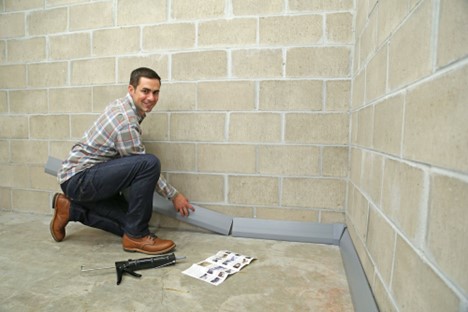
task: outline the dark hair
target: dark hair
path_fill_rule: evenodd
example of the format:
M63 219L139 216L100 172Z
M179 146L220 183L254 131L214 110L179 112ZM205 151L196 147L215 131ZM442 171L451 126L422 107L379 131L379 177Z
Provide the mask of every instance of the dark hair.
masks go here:
M161 79L159 75L153 70L149 68L144 67L140 67L132 71L132 72L130 76L130 80L129 84L133 86L135 89L138 86L140 78L143 77L151 79L157 79L161 84Z

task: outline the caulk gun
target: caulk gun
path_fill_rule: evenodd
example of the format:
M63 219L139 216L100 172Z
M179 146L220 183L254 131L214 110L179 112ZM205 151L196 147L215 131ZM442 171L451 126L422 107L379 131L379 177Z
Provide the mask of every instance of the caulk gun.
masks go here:
M130 259L127 261L119 261L115 262L115 267L117 275L117 284L118 286L121 282L124 274L129 274L135 277L141 277L142 275L135 272L135 271L144 269L164 267L170 265L175 264L177 260L185 259L185 257L176 257L174 253L169 254L161 255L153 257L137 259L135 260ZM107 267L91 269L85 269L83 265L81 267L81 272L85 272L97 270L109 269L114 267Z

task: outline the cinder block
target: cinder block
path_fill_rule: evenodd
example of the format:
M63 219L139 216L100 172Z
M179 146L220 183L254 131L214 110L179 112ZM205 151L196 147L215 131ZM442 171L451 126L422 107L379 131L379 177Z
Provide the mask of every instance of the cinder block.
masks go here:
M253 50L247 49L245 50L241 50L233 51L232 56L232 75L237 78L246 78L250 79L255 78L269 78L282 77L283 73L283 60L282 51L279 49L261 49Z
M6 41L0 41L0 64L4 63L6 60Z
M228 176L228 202L231 204L241 204L258 205L277 206L279 203L279 179L275 177L242 176Z
M429 252L434 258L437 265L448 277L452 281L457 285L466 293L468 289L468 276L464 273L468 271L468 264L466 260L466 243L468 240L468 233L465 226L466 222L460 220L466 220L466 205L468 202L468 182L446 176L434 174L431 179L430 193L431 195L428 219L428 235L427 240Z
M198 174L170 174L168 181L190 199L189 200L196 202L198 201L218 203L220 202L224 202L224 194L225 190L224 177L220 175L202 174L196 173Z
M292 207L328 208L335 209L343 209L345 204L346 184L346 180L336 179L322 179L292 178L283 178L282 199L282 205Z
M143 56L141 57L122 57L118 58L118 82L129 85L130 76L131 72L135 69L141 67L147 67L151 68L156 71L163 80L168 79L168 59L167 55L152 54L154 55Z
M49 192L45 191L39 191L20 189L13 189L11 194L12 202L12 209L17 211L38 213L43 214L50 214L50 208Z
M468 23L466 22L468 19L468 3L463 0L457 0L449 3L445 1L440 3L440 17L437 44L437 66L441 67L449 63L467 56L468 52Z
M0 111L1 113L5 113L8 112L9 109L8 108L7 92L1 91L0 92Z
M91 41L89 33L74 33L71 34L52 36L49 37L49 57L54 60L69 60L71 59L89 57L91 54Z
M369 203L360 191L352 184L350 184L350 188L348 194L348 203L346 217L352 221L346 224L353 224L353 231L350 231L350 233L354 233L354 242L366 242L367 238L368 230L369 208ZM358 254L360 254L362 260L369 260L365 254L367 254L367 250L364 250L365 246L361 246L364 249ZM368 272L373 270L373 263L367 263L366 270Z
M387 285L390 285L394 252L393 246L395 245L395 232L392 227L381 215L381 214L374 209L370 209L369 218L367 239L366 243L370 254L376 265L377 269Z
M81 139L86 131L91 127L96 120L98 116L98 114L72 114L74 115L70 115L70 128L71 138L73 138L77 140Z
M352 87L352 100L351 105L353 109L355 109L360 107L364 104L365 94L365 90L366 86L365 85L366 80L365 73L366 75L365 70L362 70L354 77Z
M107 27L114 26L113 15L114 15L113 10L113 2L98 2L96 3L84 4L69 7L69 30L72 31L87 29L97 29Z
M106 86L95 86L92 88L92 112L102 113L108 104L116 99L126 96L128 90L128 86L129 80L127 84ZM130 76L130 71L128 74L128 81ZM91 110L88 109L85 111L90 112Z
M366 99L367 103L382 96L386 94L387 76L387 46L383 46L375 55L370 61L366 69Z
M223 110L227 111L246 110L255 110L256 94L256 87L254 82L246 81L230 81L228 82L201 82L198 84L197 103L198 103L197 108L200 110Z
M357 114L357 141L356 143L362 146L368 147L372 147L373 141L374 114L374 106L367 106L359 111Z
M291 113L286 115L285 137L285 141L289 143L305 143L317 144L321 143L326 144L347 144L348 140L349 130L348 125L349 123L347 114L331 113L333 114L317 114L313 113L309 114L297 113Z
M197 169L201 172L213 172L236 173L255 173L256 167L256 149L254 145L249 145L201 144L197 148Z
M273 113L233 113L230 115L229 126L229 132L228 136L230 142L260 142L262 143L281 142L281 115Z
M62 192L59 184L58 184L56 176L48 174L44 174L44 168L41 166L30 166L30 172L31 188L37 190L42 190L56 193L57 192Z
M139 25L150 24L155 23L162 22L167 20L167 1L163 0L139 0L138 5L135 5L135 2L131 0L119 0L117 4L117 26Z
M413 167L395 160L387 159L385 161L382 196L382 203L381 207L384 213L396 223L409 239L416 241L422 239L420 230L424 228L425 223L421 216L427 214L427 208L426 199L424 193L424 173L421 169Z
M11 188L6 188L0 187L0 207L3 209L10 210L12 209L11 202Z
M326 11L331 10L329 11L344 10L351 10L353 7L353 0L334 0L320 1L298 0L289 0L289 9L293 11Z
M209 51L205 52L194 52L174 54L172 57L172 78L178 80L193 80L206 79L223 78L227 77L227 56L225 51ZM210 67L206 65L210 63Z
M14 188L18 188L29 189L31 188L30 177L30 167L27 165L13 165L15 166L10 166L11 170L11 176L9 177L11 180L11 187Z
M3 88L8 89L25 88L27 79L26 74L26 65L5 65L0 67L0 84Z
M11 13L9 14L4 14L0 15L0 29L2 30L0 33L0 39L12 38L19 37L23 37L26 31L25 28L25 13Z
M260 110L278 110L282 111L301 110L317 111L322 109L323 87L323 82L318 80L275 80L271 81L264 81L260 82L260 88L259 105Z
M429 0L421 3L421 4L392 37L389 50L389 87L392 90L431 74L432 68L432 48L431 44L432 24L432 4ZM411 53L406 52L411 50Z
M404 96L400 94L386 99L375 105L374 116L374 127L373 144L376 149L392 154L399 155L401 151L403 114L404 102Z
M342 13L326 14L326 23L327 41L330 42L337 43L348 44L352 43L353 35L353 14L346 12L348 13Z
M104 56L135 53L140 51L140 27L130 27L126 28L106 29L93 31L93 41L92 52L95 57ZM121 43L125 42L125 44Z
M56 9L34 11L30 12L27 18L28 31L29 35L44 35L48 34L65 32L67 30L68 18L68 8L54 8Z
M195 2L191 0L175 0L172 4L172 17L177 20L197 19L201 20L203 19L224 17L225 11L225 0L208 0L201 2Z
M400 307L405 307L405 310L410 311L420 310L421 311L458 311L460 306L460 301L457 296L453 291L433 270L406 241L397 235L396 251L395 256L392 282L390 291L393 295L395 300Z
M0 115L0 137L7 139L27 139L29 135L29 131L28 118L27 116L18 116Z
M281 146L269 145L262 145L258 147L258 171L260 174L288 176L315 176L320 175L320 169L319 165L320 159L320 148L311 146L295 146L285 145Z
M351 86L351 80L330 80L326 82L326 111L341 111L346 112L350 109Z
M379 45L385 41L392 34L407 15L409 11L408 4L406 0L385 0L383 1L379 1L378 24L377 30L378 32L378 43Z
M50 151L48 155L54 155L60 159L60 160L65 159L67 158L73 145L76 144L76 139L69 139L71 140L53 141L49 142L50 147ZM47 155L46 159L48 159Z
M115 58L95 58L97 59L84 60L72 61L71 66L71 83L74 85L83 85L98 84L115 83Z
M315 210L301 209L274 208L256 207L256 218L272 220L291 221L314 222L318 222L318 218L319 212Z
M174 141L216 141L221 142L225 140L225 114L211 113L172 113L170 120L170 139Z
M169 119L168 115L164 113L153 113L147 116L144 121L141 125L143 135L142 136L143 141L167 141L169 138L169 132L168 134L169 127L168 123Z
M14 63L19 63L36 62L40 61L45 60L46 56L46 41L44 37L39 37L35 38L19 40L8 40L8 61Z
M246 15L253 16L269 14L275 14L282 13L284 9L284 5L283 0L259 0L255 1L245 0L232 0L232 6L234 15Z
M195 36L196 32L194 23L176 23L174 24L164 24L153 26L143 27L143 50L148 51L156 50L179 49L189 49L194 47L196 40Z
M145 142L146 152L152 154L156 155L160 160L163 171L196 171L196 144L174 143L165 143L161 142L153 143L149 143Z
M160 97L156 109L158 111L191 111L196 110L197 105L198 83L163 83L161 87Z
M468 95L468 66L465 65L409 90L406 100L406 105L404 130L403 153L405 157L443 167L466 172L468 168L466 157L468 153L468 142L466 134L468 133L468 106L466 102Z
M345 211L331 211L321 210L319 213L319 217L320 223L327 224L335 224L337 223L346 224L345 215Z
M358 186L361 186L361 179L362 155L363 151L361 149L355 148L351 148L350 172L350 178L353 183Z
M11 188L11 187L13 183L13 169L12 171L13 166L6 164L0 164L0 173L3 178L1 179L0 180L0 187L6 187Z
M377 48L377 16L378 18L377 10L373 10L370 14L363 29L361 36L359 40L359 56L358 60L361 67L366 64L368 59L373 56Z
M261 45L278 46L305 44L312 44L321 42L323 35L323 19L321 15L303 15L299 16L288 16L266 17L260 18L259 35L259 41Z
M11 0L7 0L3 3L5 3L5 12L16 11L28 10L37 9L43 8L44 4L42 0L37 0L21 1Z
M25 114L46 113L48 112L48 107L47 90L20 90L16 91L9 91L10 105L10 112L13 113ZM35 101L31 101L32 98ZM0 99L2 98L0 95ZM0 107L2 106L0 103Z
M241 19L218 20L203 22L201 22L198 27L198 46L202 47L207 46L223 46L221 47L252 45L256 44L257 30L257 20L253 18L243 18Z
M37 140L13 140L10 142L11 150L11 159L13 163L39 164L42 164L48 157L48 145L44 144L44 140L35 141Z
M9 141L7 140L0 140L0 163L8 163L10 160L10 152Z
M383 157L376 153L366 151L362 151L361 180L360 187L363 192L367 194L370 199L376 204L378 205L381 199L382 185L382 181L384 166L384 161Z
M50 87L63 86L67 84L68 80L68 66L67 62L54 62L52 63L46 63L32 64L28 65L28 82L29 86L34 87Z
M330 147L324 146L322 154L322 176L339 177L346 177L348 174L348 157L349 151L348 147Z
M289 77L326 77L341 78L350 76L350 49L346 47L315 47L311 48L290 48L287 53L286 74Z
M69 122L69 117L66 115L34 115L30 117L29 127L30 125L30 139L66 139L70 137Z
M84 113L92 111L92 88L86 87L81 88L67 88L49 89L49 113Z

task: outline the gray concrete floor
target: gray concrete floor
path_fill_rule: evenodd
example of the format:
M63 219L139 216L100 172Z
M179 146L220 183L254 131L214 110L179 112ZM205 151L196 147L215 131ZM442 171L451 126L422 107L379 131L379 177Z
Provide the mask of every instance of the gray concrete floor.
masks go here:
M49 234L50 216L0 211L0 311L201 311L354 311L338 246L239 238L199 232L164 229L157 230L158 236L174 240L177 245L175 256L186 256L187 259L167 268L140 270L143 277L139 279L129 276L124 277L121 285L116 286L116 274L114 269L91 272L80 272L81 264L90 267L113 266L115 261L148 257L142 254L123 252L119 237L75 223L67 225L67 236L63 242L56 243ZM258 258L217 287L181 273L195 263L201 261L223 249Z

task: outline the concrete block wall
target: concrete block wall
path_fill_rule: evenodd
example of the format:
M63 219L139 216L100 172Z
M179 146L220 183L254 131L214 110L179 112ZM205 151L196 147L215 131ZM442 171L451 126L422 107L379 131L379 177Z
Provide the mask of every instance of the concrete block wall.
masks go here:
M347 224L381 311L468 311L468 250L468 220L466 215L468 204L468 101L468 22L468 2L464 0L443 1L431 0L364 0L355 2L356 6L352 93L351 98L350 181L348 188Z
M155 110L142 124L147 151L160 156L165 177L197 204L235 216L325 222L344 222L349 161L349 104L350 100L353 40L353 0L315 2L296 0L247 1L243 0L101 0L34 0L28 1L0 0L0 192L2 209L50 213L50 197L59 189L54 178L43 173L43 167L49 155L64 159L72 146L111 100L125 95L130 71L143 65L156 69L163 79L160 100Z

